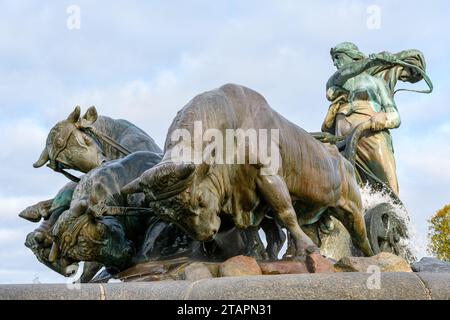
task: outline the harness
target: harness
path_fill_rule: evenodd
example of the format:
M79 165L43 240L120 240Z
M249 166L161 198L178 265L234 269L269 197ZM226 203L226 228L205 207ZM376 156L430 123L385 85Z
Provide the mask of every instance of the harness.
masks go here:
M386 183L381 180L371 172L366 169L366 168L356 161L357 145L360 139L364 133L371 130L371 125L370 120L362 123L357 126L346 136L336 136L331 134L327 132L310 132L309 134L313 136L317 140L321 141L323 143L327 143L334 144L346 159L350 162L353 167L356 167L362 171L391 196L396 203L402 203L398 197L391 189Z
M393 94L395 95L397 92L402 91L414 92L419 93L423 93L427 94L432 93L433 89L433 85L431 80L428 76L425 71L421 68L417 66L403 61L399 59L395 59L394 63L402 66L414 69L420 73L423 78L423 79L427 84L429 88L429 89L422 90L408 89L403 89L403 88L395 90Z
M71 225L70 226L63 234L61 240L61 251L62 255L66 255L68 250L72 248L76 243L79 234L85 225L89 222L90 218L89 215L84 214L77 218L77 219L75 223ZM99 242L93 239L89 239L94 242L99 244Z

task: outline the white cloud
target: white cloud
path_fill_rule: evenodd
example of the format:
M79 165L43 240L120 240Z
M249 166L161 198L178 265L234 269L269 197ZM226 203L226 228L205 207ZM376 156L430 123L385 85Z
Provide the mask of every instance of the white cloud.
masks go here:
M407 208L417 229L421 234L421 238L425 239L428 232L428 220L434 213L445 205L450 203L450 149L448 140L448 136L441 133L441 128L436 128L426 133L417 132L412 135L398 135L394 137L394 144L400 187L400 196Z
M2 151L0 154L0 160L2 164L0 167L0 175L2 178L2 185L0 189L0 198L6 201L6 207L0 208L0 214L9 210L12 199L33 200L35 196L39 195L43 197L54 196L59 188L63 186L66 182L62 175L54 173L49 169L45 167L36 169L31 166L39 157L45 145L46 137L50 128L47 129L37 123L37 121L26 116L13 119L1 119L0 124L0 132L4 133L2 140Z
M7 147L3 148L0 156L0 160L10 158L14 156L19 157L24 156L28 156L32 153L37 154L37 158L39 157L40 153L45 145L45 141L48 131L44 127L38 125L35 120L25 117L17 119L10 120L0 123L0 131L6 134L4 143Z
M450 135L450 122L448 122L441 124L437 129L437 134L439 134Z
M27 207L35 204L43 200L41 196L31 196L15 197L0 197L1 208L0 209L0 222L10 222L16 219L20 219L18 215L21 211Z
M450 157L450 149L448 141L448 137L442 134L442 127L439 127L426 134L417 133L410 137L406 136L400 136L395 142L395 146L397 157L397 161L403 170L412 174L424 176L438 185L442 184L450 186ZM448 201L450 201L450 192Z
M7 245L11 243L15 243L19 241L23 241L24 240L22 231L11 229L0 229L0 246L2 246Z

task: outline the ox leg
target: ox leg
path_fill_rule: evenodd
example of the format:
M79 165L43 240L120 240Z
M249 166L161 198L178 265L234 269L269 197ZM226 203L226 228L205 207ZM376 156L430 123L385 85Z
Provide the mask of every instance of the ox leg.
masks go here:
M345 227L349 232L352 238L353 243L367 256L373 256L374 254L371 248L367 235L364 218L362 214L362 210L358 209L355 205L347 204L346 206L335 208L331 210L332 215L336 217Z
M299 225L296 213L293 207L289 191L284 181L280 176L274 175L268 175L264 176L259 176L257 180L258 189L264 198L274 211L276 217L280 224L288 230L293 238L296 248L296 256L304 256L308 252L317 251L319 250L312 240L303 232Z
M257 260L267 260L268 256L264 246L258 232L260 228L256 227L250 227L242 231L246 241L246 250L245 255L253 257Z
M283 245L286 240L286 236L284 232L277 222L273 219L265 218L261 223L261 227L265 233L267 244L267 249L266 249L269 259L274 260L278 260L278 255Z

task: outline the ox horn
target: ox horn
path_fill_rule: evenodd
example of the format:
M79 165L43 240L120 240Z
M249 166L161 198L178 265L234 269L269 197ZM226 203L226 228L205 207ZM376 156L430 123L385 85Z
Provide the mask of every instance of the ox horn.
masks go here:
M40 157L33 165L34 168L38 168L43 166L48 160L49 162L49 155L46 147L45 147L40 156Z
M161 192L175 183L183 180L190 176L195 170L195 165L192 163L182 163L180 164L172 162L165 163L162 163L146 171L138 178L129 183L121 189L122 193L129 194L141 192L145 189L151 189L155 193Z
M59 255L59 249L58 245L54 242L53 242L48 259L50 263L55 263Z

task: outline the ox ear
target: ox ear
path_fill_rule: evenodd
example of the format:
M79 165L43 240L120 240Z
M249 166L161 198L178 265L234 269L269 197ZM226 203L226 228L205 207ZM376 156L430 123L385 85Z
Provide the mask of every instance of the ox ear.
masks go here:
M91 106L91 107L87 109L86 113L83 115L83 119L85 119L87 123L92 124L97 120L98 116L97 110L96 110L95 106Z
M40 157L33 165L34 168L38 168L43 166L43 165L49 161L49 155L46 147L45 147L40 156Z
M70 123L75 123L79 120L81 112L80 107L81 106L76 106L73 112L68 116L67 121L72 122Z

